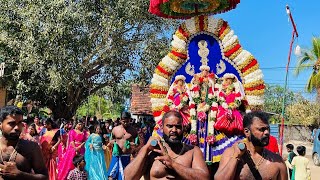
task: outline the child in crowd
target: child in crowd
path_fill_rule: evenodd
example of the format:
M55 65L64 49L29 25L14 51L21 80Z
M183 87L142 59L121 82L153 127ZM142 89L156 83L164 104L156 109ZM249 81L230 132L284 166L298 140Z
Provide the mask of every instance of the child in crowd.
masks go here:
M311 175L310 171L309 162L308 158L304 157L306 152L306 147L304 146L298 146L297 149L297 151L299 155L294 157L291 163L292 167L293 167L293 171L292 175L295 178L291 177L291 179L300 180L309 180L311 179Z
M290 167L290 163L291 164L293 159L296 155L294 152L294 145L290 144L287 144L286 146L288 154L287 162L286 163L288 162L289 163L288 167ZM292 174L292 169L289 168L289 176L291 180Z
M73 159L73 164L75 167L74 169L70 171L68 175L67 180L87 180L87 174L84 169L85 165L85 161L83 156L81 155L76 155Z

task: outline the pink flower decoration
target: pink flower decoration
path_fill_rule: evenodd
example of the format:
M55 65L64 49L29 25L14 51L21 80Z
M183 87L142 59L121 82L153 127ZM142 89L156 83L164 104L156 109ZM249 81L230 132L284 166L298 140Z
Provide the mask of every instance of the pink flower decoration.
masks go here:
M198 111L197 118L200 120L198 121L204 122L206 120L207 116L205 112L200 111L199 113Z
M233 113L232 115L232 110L228 110L227 115L227 119L231 121L234 120Z
M207 136L206 140L208 144L213 145L215 141L215 137L212 135L208 136Z
M195 134L190 134L188 138L191 144L195 145L196 143L197 145L197 135Z

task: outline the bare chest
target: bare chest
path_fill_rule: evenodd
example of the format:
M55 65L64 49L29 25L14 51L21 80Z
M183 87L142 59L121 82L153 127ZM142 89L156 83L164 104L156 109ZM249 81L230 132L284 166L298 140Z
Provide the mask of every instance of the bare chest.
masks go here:
M158 161L154 161L151 167L150 172L150 178L153 179L163 179L161 178L168 179L180 179L179 175L175 171L171 169L166 167L162 162ZM173 160L177 163L182 164L187 167L192 167L192 153L187 153L183 155L178 157L175 159Z
M9 149L2 152L1 151L0 158L0 163L3 164L5 163L3 162L15 162L16 164L18 169L25 172L30 172L31 170L31 166L30 162L31 162L32 153L29 151L24 151L23 153L18 152L14 152L14 150L13 149Z
M265 162L259 166L257 171L253 168L255 167L250 167L246 164L242 166L244 167L240 170L239 178L237 179L244 180L251 180L260 179L260 176L262 180L276 180L278 176L279 172L276 165L275 165L269 161L268 161L266 162Z

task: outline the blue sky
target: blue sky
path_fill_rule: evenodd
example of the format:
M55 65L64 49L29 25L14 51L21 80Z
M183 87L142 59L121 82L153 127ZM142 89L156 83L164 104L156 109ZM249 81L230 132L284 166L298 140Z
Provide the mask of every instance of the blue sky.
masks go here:
M263 72L265 82L269 84L278 84L282 86L284 85L287 60L288 58L289 46L292 34L292 26L286 13L286 4L290 5L289 6L298 30L299 36L295 41L293 48L298 44L303 48L311 48L311 40L313 36L320 36L320 26L319 19L320 15L317 15L320 5L320 0L297 1L291 0L286 1L280 0L257 1L251 0L246 0L238 4L237 8L221 15L216 15L216 17L220 17L229 22L230 27L233 29L238 37L243 48L252 53L258 61ZM315 93L310 95L305 92L305 84L310 75L311 71L303 73L296 77L292 74L297 61L296 56L292 52L288 82L288 88L295 92L300 92L307 98L311 100L315 99Z

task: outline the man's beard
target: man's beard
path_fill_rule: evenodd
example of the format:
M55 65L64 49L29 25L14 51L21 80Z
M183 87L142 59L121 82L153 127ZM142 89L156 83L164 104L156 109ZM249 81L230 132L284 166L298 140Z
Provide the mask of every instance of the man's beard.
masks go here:
M6 138L5 139L13 141L17 141L20 137L20 134L22 133L17 133L11 134L3 133L2 131L2 135Z
M259 147L264 147L268 145L269 143L269 136L264 136L260 139L259 139L252 134L251 133L250 139L253 145Z
M170 136L169 134L169 136L165 134L163 134L163 139L164 139L166 143L174 145L176 144L180 144L183 137L182 133L181 135L177 134L175 136L177 137L175 139L171 139Z

